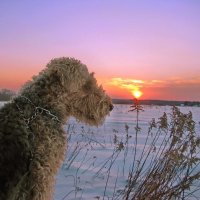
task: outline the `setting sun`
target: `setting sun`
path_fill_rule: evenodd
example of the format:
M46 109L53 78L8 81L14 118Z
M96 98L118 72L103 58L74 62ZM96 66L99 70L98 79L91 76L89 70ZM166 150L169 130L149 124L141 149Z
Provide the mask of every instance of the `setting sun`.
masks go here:
M141 91L137 90L133 91L132 90L132 95L136 98L140 98L141 97L143 93Z

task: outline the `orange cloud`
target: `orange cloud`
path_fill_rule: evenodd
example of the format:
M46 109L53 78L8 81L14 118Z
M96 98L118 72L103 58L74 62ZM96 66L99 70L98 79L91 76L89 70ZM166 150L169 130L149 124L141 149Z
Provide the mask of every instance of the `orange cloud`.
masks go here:
M135 90L133 89L137 88L141 88L143 86L141 85L145 83L144 82L143 80L129 79L116 78L112 78L108 83L109 85L113 85L123 89Z
M116 78L112 78L108 83L109 85L117 87L121 89L124 89L128 91L129 93L130 94L137 98L138 98L144 93L141 91L141 87L142 88L144 83L146 83L142 80L134 79L128 79Z
M155 79L151 80L147 80L129 79L123 78L117 77L119 78L112 78L104 85L109 89L109 93L113 91L110 90L114 89L115 91L115 97L117 93L118 90L118 96L123 93L122 99L125 96L131 98L135 90L135 92L139 91L143 93L143 98L158 99L175 99L180 100L191 99L200 100L200 96L198 90L200 90L200 77L187 78L187 79L179 77L172 77L165 80L159 80Z

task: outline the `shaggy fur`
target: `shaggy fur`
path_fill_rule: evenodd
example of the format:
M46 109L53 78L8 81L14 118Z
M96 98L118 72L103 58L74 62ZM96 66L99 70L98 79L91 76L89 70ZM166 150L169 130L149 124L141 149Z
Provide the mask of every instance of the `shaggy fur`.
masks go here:
M20 93L11 103L7 103L0 111L0 200L48 200L52 198L52 194L55 176L64 157L66 142L65 134L62 126L66 121L69 116L73 116L78 120L91 125L97 125L102 124L106 115L112 110L112 106L111 99L107 96L102 88L98 86L93 74L88 72L87 67L79 61L72 58L59 58L51 61L39 75L35 77L23 87Z

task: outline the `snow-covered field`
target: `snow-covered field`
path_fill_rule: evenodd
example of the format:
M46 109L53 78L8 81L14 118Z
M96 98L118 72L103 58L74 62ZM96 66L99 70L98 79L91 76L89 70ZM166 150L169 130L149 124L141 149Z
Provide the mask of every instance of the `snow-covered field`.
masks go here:
M107 117L105 122L102 126L97 128L84 125L85 124L77 123L72 117L65 127L66 131L68 131L68 148L65 161L57 176L57 179L54 200L65 200L112 199L117 199L117 196L124 187L127 182L128 173L133 161L133 154L135 135L136 117L136 113L127 111L130 110L130 105L115 105L114 109L109 117ZM144 106L144 112L139 113L139 126L141 127L141 131L138 135L137 156L141 156L141 152L144 146L149 124L152 118L159 118L164 112L168 113L171 112L171 107L167 106L160 107L158 106ZM180 107L181 111L186 113L190 111L193 113L193 119L197 122L196 125L197 132L200 131L199 119L200 108L196 107ZM125 143L126 139L126 125L128 125L129 141L127 153L124 149L116 152L116 137L119 145L120 142ZM156 145L159 145L159 139L158 141Z
M133 153L135 141L136 113L127 111L130 110L130 105L115 105L111 115L107 117L105 123L99 127L91 127L81 123L77 123L75 119L72 117L64 127L67 133L68 147L65 160L56 178L54 200L93 200L122 199L117 197L124 188L126 184L129 171L133 163ZM138 135L136 160L140 157L146 141L149 124L152 118L159 118L164 112L169 113L171 112L171 106L143 106L144 112L139 112L139 124L141 131ZM180 107L180 111L187 113L190 111L193 113L193 118L196 123L196 132L200 133L200 107ZM127 140L127 132L129 137L128 141L127 148L120 148L120 144L124 144ZM159 146L162 139L162 135L155 145ZM4 103L5 102L0 102L0 108ZM149 144L152 139L149 137Z

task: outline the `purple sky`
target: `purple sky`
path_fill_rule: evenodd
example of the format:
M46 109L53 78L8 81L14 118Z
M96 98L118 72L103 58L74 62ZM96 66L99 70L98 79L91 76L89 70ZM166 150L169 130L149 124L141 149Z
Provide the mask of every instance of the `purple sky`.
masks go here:
M106 89L112 97L129 98L131 93L129 85L133 83L129 80L142 80L144 83L133 85L143 91L143 98L158 99L193 100L200 100L200 0L123 0L67 0L43 0L1 0L0 5L0 65L1 69L0 78L0 88L8 88L17 90L23 83L44 68L44 67L49 60L56 57L67 56L74 57L80 60L87 65L90 71L94 71L98 80ZM123 82L116 83L120 78Z

